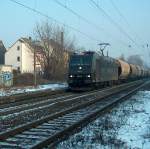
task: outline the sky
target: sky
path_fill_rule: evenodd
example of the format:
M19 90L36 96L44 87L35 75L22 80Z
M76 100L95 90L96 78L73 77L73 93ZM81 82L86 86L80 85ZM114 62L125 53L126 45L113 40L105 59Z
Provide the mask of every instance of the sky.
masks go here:
M38 14L32 11L17 4L11 0L0 0L0 7L1 5L0 14L0 40L2 40L7 48L11 46L15 41L21 37L28 37L30 36L34 38L34 30L36 23L41 23L47 20L50 22L55 23L66 28L69 34L70 38L74 37L77 47L84 47L88 50L98 50L99 48L98 44L102 42L110 43L111 46L106 49L111 57L117 57L124 53L125 58L131 55L141 55L142 60L143 58L150 66L150 37L149 39L150 31L150 0L57 0L70 9L82 17L77 16L61 6L56 3L56 0L15 0L15 1L37 10L48 16L48 18ZM145 44L149 44L148 48Z

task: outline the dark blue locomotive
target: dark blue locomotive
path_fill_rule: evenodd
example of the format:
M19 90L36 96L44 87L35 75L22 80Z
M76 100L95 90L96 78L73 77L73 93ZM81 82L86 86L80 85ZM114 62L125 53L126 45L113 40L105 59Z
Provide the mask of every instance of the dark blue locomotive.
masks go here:
M68 83L70 88L77 87L83 87L101 85L108 84L114 81L117 81L118 79L118 64L115 59L105 56L101 56L94 52L85 52L81 54L75 54L70 57L69 67L68 78Z

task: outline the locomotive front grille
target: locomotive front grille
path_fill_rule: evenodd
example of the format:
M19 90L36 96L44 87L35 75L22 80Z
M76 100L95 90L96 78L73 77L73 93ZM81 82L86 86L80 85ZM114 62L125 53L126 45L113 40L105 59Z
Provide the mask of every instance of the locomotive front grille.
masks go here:
M89 74L87 75L83 74L85 75L82 74L78 75L68 75L72 77L69 77L68 83L72 85L73 86L84 86L91 83L92 82L91 75Z

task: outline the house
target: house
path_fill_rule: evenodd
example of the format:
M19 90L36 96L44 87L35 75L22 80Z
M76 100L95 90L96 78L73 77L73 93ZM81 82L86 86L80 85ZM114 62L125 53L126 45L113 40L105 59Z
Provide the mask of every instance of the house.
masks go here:
M2 41L0 39L0 65L4 65L5 63L5 55L6 49Z
M39 51L42 47L35 42L30 39L32 38L20 38L9 48L5 54L5 64L8 65L12 65L13 69L17 70L21 73L33 73L34 71L34 49L36 49L36 51ZM36 70L41 71L42 71L39 62L38 63L36 59Z
M33 73L34 71L34 57L35 59L36 67L36 72L42 73L43 71L44 66L45 54L43 50L44 44L38 41L34 41L30 38L20 38L8 49L5 55L5 64L8 65L12 65L13 69L17 70L21 73ZM63 56L64 55L65 61L65 65L67 65L68 59L68 53L65 49L63 55L60 53L60 49L62 46L58 43L51 39L49 42L49 47L48 54L51 55L51 61L53 61L53 55L55 58L55 55L60 54ZM35 52L35 57L34 56L34 50ZM56 50L57 49L59 50ZM53 52L54 51L56 52Z

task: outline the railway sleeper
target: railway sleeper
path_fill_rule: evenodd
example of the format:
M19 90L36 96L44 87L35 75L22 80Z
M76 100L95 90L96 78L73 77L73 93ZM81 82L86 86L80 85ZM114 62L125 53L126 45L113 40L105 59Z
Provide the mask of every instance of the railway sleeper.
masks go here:
M58 129L63 129L67 127L67 125L62 124L64 123L57 122L56 127L55 125L53 129L55 129L55 127L60 128Z
M68 120L68 121L73 119L74 117L74 121L75 120L79 119L76 117L79 116L79 114L78 114L74 113L76 114L72 113L70 114L68 114L62 117L64 119ZM81 114L80 112L80 115L85 116L83 115L85 114ZM79 112L79 111L78 110L78 112Z
M60 126L55 127L57 126L47 126L46 130L47 129L48 129L52 131L52 132L56 132L56 131L60 130ZM42 125L40 128L43 129Z
M10 141L6 140L7 143L14 144L17 146L17 148L18 149L19 146L20 148L21 146L21 149L25 148L29 148L29 146L33 146L32 145L37 143L45 139L45 136L44 139L41 135L41 137L35 137L37 138L34 137L30 138L32 137L21 138L23 137L19 138L21 137L16 137L14 138L19 140L14 141L8 140Z
M39 131L40 132L34 131L29 130L29 131L24 132L21 134L29 135L40 136L45 137L49 136L49 134L45 132Z
M32 135L28 135L22 133L22 134L17 135L14 137L20 139L20 138L29 140L34 139L32 140L37 139L43 139L41 138L45 139L45 137L36 136Z
M49 121L51 122L46 122L48 123L44 124L44 126L48 126L50 128L54 128L59 129L59 127L60 125L55 123L54 121Z
M59 129L55 129L54 131L54 127L46 126L41 125L41 126L36 127L36 129L39 129L48 130L52 132L54 132L58 130Z
M56 123L66 125L66 126L74 123L72 120L64 119L60 119L62 120L58 119L56 122L55 120Z
M37 128L32 128L31 131L34 132L40 132L51 133L51 129L47 129Z
M23 138L13 138L15 137L11 138L8 140L7 138L6 142L11 144L15 144L17 146L21 146L22 143L27 144L29 144L29 139L25 138L27 139ZM34 141L33 139L32 141Z
M3 142L0 143L0 148L3 149L7 148L7 149L11 148L9 149L17 149L15 148L20 149L22 149L21 146L16 144L3 141Z
M67 123L73 123L77 121L77 118L76 120L73 116L71 120L71 118L67 119L69 118L60 119L62 120L57 119L57 121L53 121L55 122L53 123L60 124L61 121L65 121Z
M9 141L8 138L5 142L7 145L7 143L11 145L12 144L18 149L19 148L23 149L24 148L29 148L27 146L31 145L29 146L33 145L34 142L34 144L39 142L39 140L40 142L42 138L43 138L44 141L45 137L44 139L43 137L37 138L33 137L35 138L31 137L33 138L29 137L25 136L27 137L15 137L9 138ZM1 145L4 147L1 148L7 148L3 146L5 145Z

